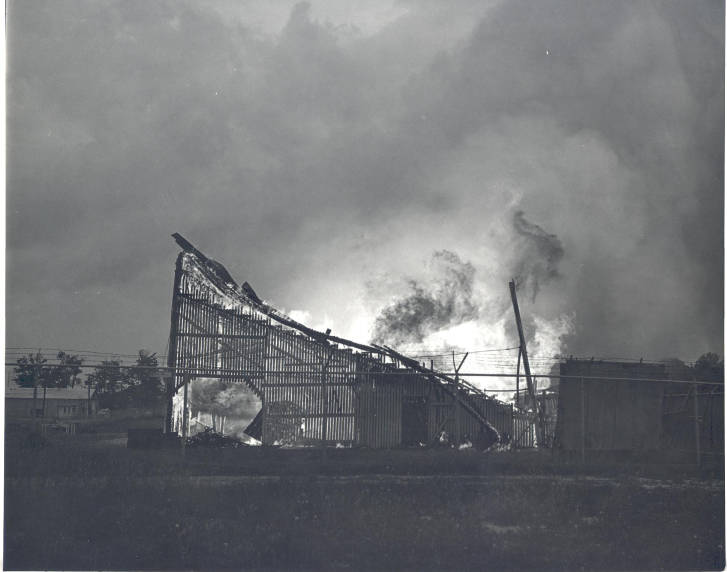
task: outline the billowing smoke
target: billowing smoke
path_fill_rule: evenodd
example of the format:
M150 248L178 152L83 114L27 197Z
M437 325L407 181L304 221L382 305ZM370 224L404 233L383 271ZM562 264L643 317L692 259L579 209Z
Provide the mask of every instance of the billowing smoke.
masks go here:
M446 250L442 250L434 253L430 262L430 278L423 282L412 279L408 280L409 292L396 300L381 311L374 322L373 341L382 344L398 345L420 343L429 334L461 323L477 317L479 308L473 298L473 288L475 269L471 263L462 261L456 253Z
M530 291L534 302L541 287L559 276L558 265L565 253L560 239L554 234L547 233L542 227L527 220L522 209L514 213L512 221L514 229L521 239L517 247L519 251L519 259L515 271L515 279L518 286Z
M194 423L193 432L201 431L206 427L210 427L216 431L227 434L234 434L244 439L243 432L261 408L261 401L246 387L240 383L225 384L219 379L198 378L191 383L190 400L190 408Z
M169 282L176 250L167 235L177 230L276 305L307 311L314 325L354 340L369 340L379 314L379 337L409 331L414 339L439 320L416 318L422 313L437 317L440 297L420 275L419 260L446 247L476 267L473 301L479 317L425 336L426 349L455 344L468 350L510 347L516 342L507 282L519 273L521 309L528 339L534 336L534 316L565 328L561 315L574 317L561 347L576 355L695 359L707 350L723 353L724 277L724 2L607 2L587 0L420 2L317 2L292 8L293 2L182 0L162 2L72 2L15 2L8 50L7 337L10 346L84 347L127 354L139 347L163 348L169 332ZM414 327L386 317L392 294L404 309L412 305Z

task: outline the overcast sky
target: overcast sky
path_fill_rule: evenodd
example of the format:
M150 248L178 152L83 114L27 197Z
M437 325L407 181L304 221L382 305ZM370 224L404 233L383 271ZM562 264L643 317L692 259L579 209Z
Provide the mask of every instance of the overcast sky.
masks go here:
M724 2L559 1L333 1L317 2L26 0L8 4L7 345L130 353L143 347L164 354L168 338L172 278L177 248L169 234L179 232L208 255L222 262L239 282L247 280L265 300L313 325L367 342L388 309L423 298L439 309L420 342L425 347L454 343L467 349L516 344L507 281L518 276L529 339L543 355L556 350L579 355L694 359L707 350L722 353L723 277Z

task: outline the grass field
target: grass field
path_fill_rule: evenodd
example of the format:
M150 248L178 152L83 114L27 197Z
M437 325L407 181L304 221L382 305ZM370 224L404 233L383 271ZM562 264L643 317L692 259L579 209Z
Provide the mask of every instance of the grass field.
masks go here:
M184 460L177 451L139 451L126 449L112 436L59 441L37 450L6 450L5 569L193 569L492 570L710 570L724 567L724 480L687 466L582 466L558 461L541 452L483 454L472 451L372 451L330 450L324 464L320 451L292 451L251 448L228 450L188 450Z

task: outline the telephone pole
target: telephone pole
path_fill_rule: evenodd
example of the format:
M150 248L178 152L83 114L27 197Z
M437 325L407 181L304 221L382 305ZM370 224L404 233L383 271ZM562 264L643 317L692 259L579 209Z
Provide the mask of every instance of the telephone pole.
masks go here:
M536 433L538 444L543 444L543 437L542 416L539 415L539 406L537 398L535 385L531 374L527 351L526 343L522 325L516 291L515 281L511 279L509 286L519 338L521 355L525 373L528 391L536 418Z

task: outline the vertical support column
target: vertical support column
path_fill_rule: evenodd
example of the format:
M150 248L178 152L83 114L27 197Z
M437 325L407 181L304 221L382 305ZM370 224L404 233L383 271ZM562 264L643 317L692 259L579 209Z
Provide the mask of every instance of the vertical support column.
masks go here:
M326 377L328 370L328 364L331 363L331 359L333 356L333 347L328 347L328 356L321 370L321 389L323 392L323 423L321 439L323 448L322 455L323 464L325 464L328 458L328 386L326 383Z
M698 467L701 466L700 429L699 415L698 392L698 386L695 382L694 386L694 423L695 435L696 457L696 462Z
M584 383L584 379L581 375L580 382L580 397L581 405L580 409L581 417L581 447L580 445L581 453L581 462L585 464L585 446L586 434L585 411L585 398Z
M515 282L513 279L509 284L512 302L520 344L520 351L522 355L523 364L527 383L528 391L532 404L536 428L536 440L539 445L542 441L542 428L539 417L537 413L538 406L538 402L536 394L537 388L531 374L525 338L517 299Z
M540 436L541 442L539 443L539 447L547 446L546 437L547 437L546 432L545 413L546 403L546 393L543 389L539 397L537 411L538 421L540 429ZM537 388L537 377L533 375L534 384ZM552 446L552 443L549 444Z
M458 371L455 369L454 390L454 398L453 402L454 406L454 429L453 440L456 446L459 444L461 439L460 430L460 410L459 387ZM452 353L453 366L456 368L454 353L454 350Z
M518 348L518 358L517 362L516 381L516 397L515 404L518 409L519 407L520 377L520 371L521 359L522 353L520 348Z
M452 354L453 365L455 369L455 376L454 383L455 381L454 412L454 423L455 427L454 434L454 440L455 444L460 444L462 437L460 427L460 393L459 372L463 364L468 356L467 352L460 362L459 366L456 366L454 350Z
M186 443L188 431L188 388L190 377L188 373L185 373L183 376L184 381L183 402L182 436L182 451L183 457L186 453Z
M321 383L323 395L323 406L322 435L323 457L325 461L328 436L328 424L329 406L327 380L327 370L331 359L333 355L334 350L331 346L328 350L328 355L322 367L321 374Z
M162 429L164 433L172 433L173 411L173 395L175 394L174 387L174 374L172 373L170 378L169 374L164 378L165 396L165 415Z
M169 349L167 359L167 366L172 369L172 388L176 386L176 374L178 343L178 333L180 322L180 307L181 301L179 295L183 271L182 264L184 254L183 252L178 255L176 262L173 287L170 326ZM165 421L164 433L172 433L172 399L175 392L167 392L167 409L169 413Z

